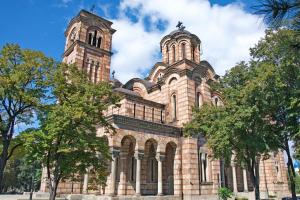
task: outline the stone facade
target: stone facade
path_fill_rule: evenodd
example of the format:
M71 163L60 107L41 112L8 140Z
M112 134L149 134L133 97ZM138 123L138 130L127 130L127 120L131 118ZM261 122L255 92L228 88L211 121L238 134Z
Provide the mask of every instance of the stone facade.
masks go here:
M65 181L59 185L58 193L96 193L108 197L120 197L125 196L134 198L147 195L163 197L174 199L215 199L218 188L222 185L229 187L236 195L249 196L253 188L247 170L235 165L234 161L222 171L222 161L213 158L212 152L207 147L205 138L201 137L195 138L187 138L182 136L182 127L192 119L192 107L201 107L203 103L210 103L214 106L223 106L222 97L210 89L210 83L218 80L218 76L211 65L206 61L200 59L201 49L201 41L197 36L180 27L163 38L160 43L162 55L162 62L157 62L150 71L149 76L144 79L135 78L130 80L124 85L115 78L109 79L111 54L112 34L116 31L111 28L112 23L100 17L86 11L82 10L69 24L65 33L66 43L63 61L67 63L74 63L86 73L92 82L110 81L114 87L114 91L122 95L121 106L117 108L111 107L104 112L111 123L116 127L117 133L113 135L107 134L100 126L97 133L99 137L105 137L112 151L112 159L109 166L106 186L100 186L96 189L89 189L89 174L82 175L82 180L78 182ZM262 162L260 169L262 194L279 195L288 193L286 169L282 152L272 153L270 158ZM41 187L42 192L47 189L44 178Z

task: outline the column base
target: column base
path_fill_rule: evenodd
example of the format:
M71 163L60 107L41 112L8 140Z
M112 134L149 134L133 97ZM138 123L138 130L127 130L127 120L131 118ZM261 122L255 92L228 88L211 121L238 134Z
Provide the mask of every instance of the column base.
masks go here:
M113 197L117 196L115 195L117 194L108 194L108 196Z
M140 193L136 193L135 196L141 196L141 194Z
M163 196L165 194L162 193L160 193L155 196Z

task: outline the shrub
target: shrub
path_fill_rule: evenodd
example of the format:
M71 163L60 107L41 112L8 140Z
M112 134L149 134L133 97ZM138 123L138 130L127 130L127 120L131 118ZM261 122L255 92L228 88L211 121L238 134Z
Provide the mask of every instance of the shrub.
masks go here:
M232 197L233 194L231 190L225 187L221 187L220 189L219 187L218 193L219 197L223 200L227 200L227 199Z

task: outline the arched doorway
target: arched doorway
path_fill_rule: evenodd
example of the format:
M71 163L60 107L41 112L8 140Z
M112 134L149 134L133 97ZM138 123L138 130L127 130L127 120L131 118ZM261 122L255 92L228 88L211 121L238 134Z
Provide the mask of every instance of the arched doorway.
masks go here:
M170 143L167 143L165 153L165 160L163 163L163 193L167 195L174 195L174 162L176 150L176 144L172 142L168 142Z
M157 187L158 181L158 163L156 159L157 143L154 139L150 139L146 141L145 146L144 159L142 160L141 181L142 185L141 186L141 194L146 195L156 195L158 186Z
M135 174L136 164L134 156L134 154L136 142L135 138L131 136L126 136L122 139L121 144L120 155L118 160L117 163L117 167L118 171L117 176L117 187L118 195L130 195L135 193Z

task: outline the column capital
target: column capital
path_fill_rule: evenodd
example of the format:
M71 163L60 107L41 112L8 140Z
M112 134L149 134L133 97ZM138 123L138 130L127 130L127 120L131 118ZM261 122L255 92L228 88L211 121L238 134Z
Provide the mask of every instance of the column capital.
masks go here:
M140 150L136 150L138 151L135 151L134 157L138 160L142 160L144 156L144 152Z
M116 148L111 148L112 157L115 158L119 156L120 154L120 150Z
M157 156L155 157L157 161L164 161L165 157L165 155L159 152L155 155Z

